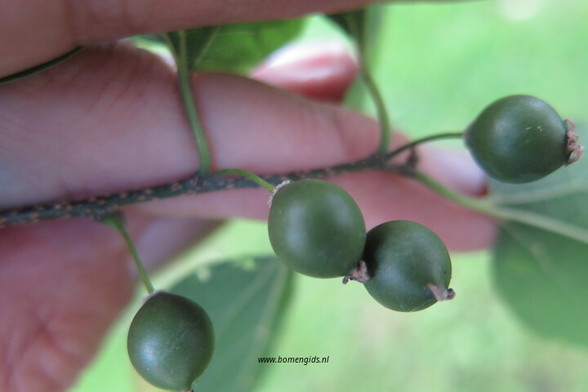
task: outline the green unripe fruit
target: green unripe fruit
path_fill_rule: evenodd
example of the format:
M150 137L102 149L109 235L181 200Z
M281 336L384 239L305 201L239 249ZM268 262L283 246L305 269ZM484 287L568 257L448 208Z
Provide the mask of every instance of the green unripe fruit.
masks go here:
M286 184L278 189L272 199L268 221L269 238L273 249L278 257L293 270L306 275L323 278L344 276L357 266L363 251L366 233L365 224L360 209L350 195L337 185L322 180L303 180Z
M130 326L127 343L128 353L131 361L136 370L146 381L159 388L173 390L190 390L192 382L203 373L211 359L214 348L214 331L208 315L198 304L184 297L164 292L157 292L144 303L135 316Z
M369 277L364 285L371 296L382 305L392 310L409 312L425 309L440 300L451 299L454 295L454 291L448 288L451 277L451 263L448 251L444 244L436 234L424 226L410 221L390 221L375 227L367 233L366 245L363 259L366 263Z
M512 183L523 183L537 180L578 159L582 149L575 144L577 138L573 134L573 129L569 129L568 123L561 118L552 107L545 102L535 97L524 95L513 95L498 100L486 107L469 127L465 134L466 145L477 162L488 175L500 181Z

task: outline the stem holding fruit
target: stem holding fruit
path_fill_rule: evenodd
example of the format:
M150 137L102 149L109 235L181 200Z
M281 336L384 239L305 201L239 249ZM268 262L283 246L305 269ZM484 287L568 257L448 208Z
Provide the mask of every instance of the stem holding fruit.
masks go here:
M249 171L242 169L225 169L215 172L216 175L223 176L229 176L234 175L243 177L252 181L261 187L273 193L276 189L276 186L265 180L259 176Z
M123 238L136 265L140 277L149 295L155 291L154 287L144 266L139 256L133 241L127 230L123 215L119 211L112 214L101 219L101 222L115 229Z

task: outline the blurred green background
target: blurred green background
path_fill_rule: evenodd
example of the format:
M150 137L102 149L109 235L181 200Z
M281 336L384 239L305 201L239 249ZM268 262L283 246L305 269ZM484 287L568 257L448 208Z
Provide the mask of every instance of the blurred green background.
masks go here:
M324 390L344 392L357 390L419 392L508 392L588 391L588 351L538 338L521 326L500 301L493 288L488 253L455 254L452 286L458 293L457 299L414 314L394 313L376 304L359 284L342 286L338 280L318 280L298 276L290 310L272 352L281 356L330 356L329 364L284 364L266 365L257 392ZM588 120L588 3L584 0L489 0L451 4L429 3L401 3L385 7L383 36L378 46L374 72L384 94L394 125L415 136L464 128L486 104L502 96L517 93L537 95L553 105L563 116L581 120ZM126 315L112 332L99 356L71 392L83 392L148 390L133 375L125 350ZM192 265L241 253L270 252L263 223L237 221L228 225L205 246L184 256L183 262ZM336 32L316 18L304 35L303 39L324 39L337 36Z

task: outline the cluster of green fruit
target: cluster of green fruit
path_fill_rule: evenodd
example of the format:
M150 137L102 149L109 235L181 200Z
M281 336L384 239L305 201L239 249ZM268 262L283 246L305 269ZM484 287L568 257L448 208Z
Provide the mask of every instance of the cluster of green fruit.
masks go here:
M350 279L362 282L370 295L387 308L400 311L414 311L426 308L438 301L453 298L455 293L448 287L451 277L451 262L447 249L439 238L429 229L415 222L403 221L386 222L366 232L364 221L359 208L349 194L334 184L318 180L303 180L278 187L272 199L268 222L269 238L274 251L284 263L297 272L313 277L326 278L345 276L344 282ZM504 182L519 183L534 181L578 159L582 152L570 122L562 120L552 107L540 99L525 95L515 95L503 98L489 105L476 119L465 132L466 145L477 162L489 176Z
M424 309L439 301L453 298L454 292L448 287L451 276L451 263L448 251L436 234L418 223L407 221L392 221L380 224L367 232L361 211L350 195L341 188L330 182L310 179L287 183L277 187L272 198L268 222L269 239L274 251L284 263L297 272L319 278L344 277L344 282L355 280L363 283L369 294L387 308L405 312ZM465 131L465 142L474 158L489 176L502 181L516 183L534 181L580 158L582 151L573 132L573 123L563 120L548 104L537 98L521 94L501 99L488 106ZM204 371L211 359L214 347L214 333L210 319L201 307L187 298L163 292L155 292L149 296L132 321L128 336L128 352L134 367L150 383L163 389L190 390L192 384Z
M326 181L311 179L288 183L278 187L272 199L268 221L270 243L277 256L293 270L309 276L322 278L343 277L345 282L350 279L362 282L370 294L380 303L390 309L401 311L414 311L423 309L433 304L438 300L453 297L448 286L451 276L451 263L448 251L441 240L429 229L417 223L408 221L393 221L384 223L367 232L361 211L350 195L337 185Z

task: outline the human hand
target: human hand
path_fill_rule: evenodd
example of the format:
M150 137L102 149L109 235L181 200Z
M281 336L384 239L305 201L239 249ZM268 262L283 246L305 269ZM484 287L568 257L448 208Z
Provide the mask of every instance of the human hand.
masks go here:
M60 66L22 81L0 87L0 184L3 190L0 203L2 209L43 202L81 198L171 181L192 174L198 167L198 158L176 89L173 70L158 57L114 40L135 33L168 31L205 24L283 18L315 10L316 2L300 1L259 2L244 0L228 8L224 2L198 1L159 2L160 1L119 2L119 8L108 8L101 2L42 2L36 7L13 1L0 17L2 30L0 49L0 75L6 75L48 60L81 43L89 47ZM0 234L0 388L6 391L64 391L94 354L105 331L130 298L134 282L125 245L114 231L90 221L77 219L1 229ZM262 66L252 75L259 80L294 91L297 95L244 78L217 74L200 75L194 79L194 89L216 168L238 167L265 174L307 169L360 159L375 150L378 140L377 124L371 119L315 98L336 100L352 80L355 70L352 59L339 49L329 53L311 53L285 65ZM368 226L390 219L413 219L431 227L455 250L485 247L493 241L494 224L491 220L446 202L419 185L389 173L364 173L341 176L334 180L349 191L362 207ZM154 264L214 229L221 219L233 217L264 218L267 214L265 190L246 190L186 197L134 206L125 211L133 237L137 239L140 253L148 264ZM424 154L421 168L453 188L473 195L483 191L483 177L468 159L452 153ZM366 2L350 0L321 2L324 11L337 11Z

